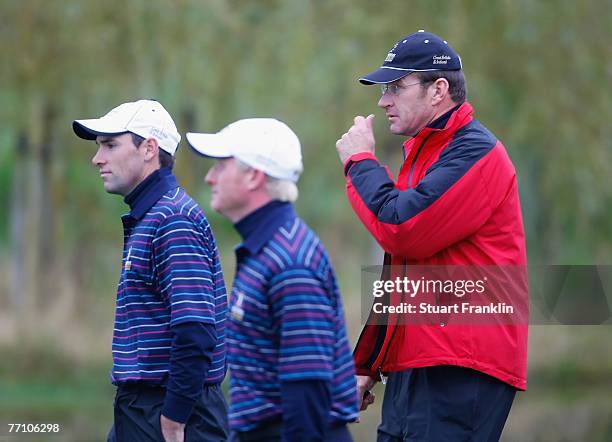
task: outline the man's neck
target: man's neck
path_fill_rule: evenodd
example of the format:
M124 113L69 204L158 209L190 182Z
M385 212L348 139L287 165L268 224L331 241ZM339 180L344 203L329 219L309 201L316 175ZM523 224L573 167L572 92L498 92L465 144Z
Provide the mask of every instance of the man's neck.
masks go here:
M448 110L444 113L433 120L433 121L429 123L427 127L440 130L445 128L449 121L453 113L458 110L461 105L457 103L455 106Z
M427 125L428 126L439 118L445 115L445 114L453 109L458 106L458 104L452 101L444 104L445 105L440 105L440 106L435 112L433 117L432 117Z
M162 167L156 167L152 166L148 167L145 165L141 172L140 178L136 184L123 195L121 196L126 197L133 191L144 181L153 173L161 168Z
M258 194L252 195L249 200L248 204L243 207L235 212L227 215L227 218L235 224L244 218L258 209L269 203L272 199L267 194Z

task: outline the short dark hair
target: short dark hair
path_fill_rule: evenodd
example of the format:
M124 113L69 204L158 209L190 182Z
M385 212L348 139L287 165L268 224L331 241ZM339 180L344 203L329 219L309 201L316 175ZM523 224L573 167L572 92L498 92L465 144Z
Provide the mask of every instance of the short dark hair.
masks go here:
M462 70L449 70L447 71L435 71L415 72L415 74L420 81L423 89L427 88L432 83L441 78L445 78L449 84L449 91L451 98L456 104L461 104L467 100L467 87L465 77Z
M172 170L174 166L175 160L173 156L164 150L160 148L158 152L158 156L160 167L164 168L168 168ZM132 139L133 144L138 148L142 143L146 139L134 133L130 132Z
M145 138L134 133L130 132L133 144L138 148L142 143L145 139Z

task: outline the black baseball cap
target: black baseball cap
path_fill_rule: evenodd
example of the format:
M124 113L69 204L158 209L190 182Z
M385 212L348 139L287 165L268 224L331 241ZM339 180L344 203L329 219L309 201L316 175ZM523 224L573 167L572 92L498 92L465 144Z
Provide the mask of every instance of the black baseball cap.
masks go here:
M400 79L413 72L457 70L462 69L461 58L447 42L435 34L419 30L419 31L401 38L388 53L383 65L377 70L360 78L360 82L365 85L389 83Z

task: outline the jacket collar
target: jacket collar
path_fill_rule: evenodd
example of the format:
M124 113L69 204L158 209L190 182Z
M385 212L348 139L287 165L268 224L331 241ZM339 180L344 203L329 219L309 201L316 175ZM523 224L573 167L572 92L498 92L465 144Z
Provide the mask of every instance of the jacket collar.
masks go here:
M146 178L129 194L124 198L124 202L129 205L131 210L129 216L139 221L161 197L169 191L178 187L178 182L170 169L166 168L162 168L153 172Z
M257 254L272 237L280 227L288 221L296 218L297 216L292 204L275 200L255 210L234 225L244 241L236 247L236 253L238 254L246 252L252 254Z
M407 139L403 146L407 148L407 143L413 140L418 144L433 132L446 133L453 133L470 122L472 120L473 108L470 103L466 101L435 120L423 129L413 138Z
M427 125L428 128L440 130L444 128L450 119L450 118L455 111L458 110L461 105L456 105L456 106L449 110L444 114L436 119L434 121Z

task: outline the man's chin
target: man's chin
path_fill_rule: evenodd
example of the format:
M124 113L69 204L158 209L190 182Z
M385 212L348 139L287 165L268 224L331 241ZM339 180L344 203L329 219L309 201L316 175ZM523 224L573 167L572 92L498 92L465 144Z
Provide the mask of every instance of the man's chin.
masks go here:
M227 219L233 222L235 221L230 214L232 212L228 213L225 207L219 205L212 202L211 203L211 207L214 212Z
M223 215L222 210L222 208L220 208L217 202L214 199L210 201L210 206L214 212L219 213L217 214Z
M389 130L392 134L402 136L410 136L410 137L414 136L414 135L406 133L407 131L400 127L391 123L390 122L389 129Z
M393 117L388 119L388 123L389 131L394 134L398 134L398 130L397 119L396 117Z
M119 190L112 186L108 185L105 184L104 187L105 191L110 194L117 195L122 195L122 194Z

